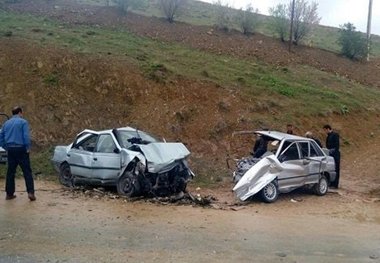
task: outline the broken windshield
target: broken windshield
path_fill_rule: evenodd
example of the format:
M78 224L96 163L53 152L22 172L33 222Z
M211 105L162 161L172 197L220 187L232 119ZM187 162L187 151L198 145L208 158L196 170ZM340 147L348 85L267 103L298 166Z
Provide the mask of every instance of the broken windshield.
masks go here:
M128 148L132 146L134 144L148 144L154 142L159 142L159 140L150 135L145 132L141 131L135 131L137 130L131 131L127 131L119 130L118 132L119 134L120 142L124 148Z

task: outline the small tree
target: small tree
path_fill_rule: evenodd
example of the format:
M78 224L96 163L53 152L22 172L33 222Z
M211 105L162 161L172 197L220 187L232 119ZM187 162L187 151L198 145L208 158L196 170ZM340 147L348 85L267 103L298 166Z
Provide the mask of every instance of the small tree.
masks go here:
M121 12L125 15L126 14L127 14L130 9L135 9L143 7L145 5L145 1L139 0L113 0L113 1ZM107 7L109 4L109 0L106 1Z
M221 0L217 0L219 1L214 2L216 14L216 27L221 30L228 31L230 30L232 22L231 15L231 9L229 5L227 4L223 4Z
M356 30L355 26L351 23L347 23L342 26L340 26L340 35L338 41L338 42L341 47L341 54L351 59L360 59L364 58L367 54L366 38L359 32L357 31Z
M288 33L289 25L290 25L289 20L287 16L287 8L285 4L279 4L275 7L273 7L269 9L269 13L272 17L272 24L275 31L279 36L282 42L285 42L287 37L288 37Z
M127 13L132 1L133 0L113 0L116 5L120 11L124 14L126 14Z
M303 0L296 0L295 5L294 20L293 40L296 45L303 39L307 37L312 31L315 25L319 24L321 18L318 15L318 4L314 1L310 6L307 1ZM288 13L289 21L291 18L292 2L290 2L288 6Z
M178 11L178 10L183 3L183 0L160 0L160 7L168 22L172 23L174 22L174 18Z
M237 15L237 20L243 33L243 34L248 35L254 33L256 27L258 22L257 16L258 10L254 10L254 9L251 4L248 4L245 10L240 10L240 11Z

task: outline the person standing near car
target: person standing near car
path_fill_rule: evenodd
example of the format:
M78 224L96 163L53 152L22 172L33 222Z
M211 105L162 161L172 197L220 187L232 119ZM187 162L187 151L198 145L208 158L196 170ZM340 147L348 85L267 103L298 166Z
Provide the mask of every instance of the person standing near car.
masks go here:
M329 151L330 157L331 155L334 159L335 163L336 175L336 179L331 184L332 187L337 188L339 187L340 171L340 152L339 148L340 144L339 139L339 134L333 131L331 126L327 124L323 126L323 128L327 135L326 142L326 147Z
M268 142L262 135L258 134L257 133L257 137L253 150L253 157L255 158L259 158L267 152L267 148Z
M29 200L32 201L36 201L34 186L34 181L31 168L29 155L31 143L30 137L29 124L23 117L23 112L21 107L18 106L12 109L12 118L5 122L0 133L0 145L7 151L8 157L8 166L6 180L6 200L11 200L16 198L15 191L15 176L17 167L20 166L23 172L24 177Z
M312 139L322 148L322 144L320 140L318 138L314 137L312 132L311 131L307 131L305 134L306 139L307 138Z
M292 135L294 135L294 126L291 124L287 124L287 129L286 133Z

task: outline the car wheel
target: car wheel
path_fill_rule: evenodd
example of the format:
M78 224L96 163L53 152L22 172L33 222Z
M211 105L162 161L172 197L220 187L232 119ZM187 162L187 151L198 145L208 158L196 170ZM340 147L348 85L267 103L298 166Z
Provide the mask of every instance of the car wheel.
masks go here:
M325 175L321 175L321 176L318 183L314 185L314 191L316 195L321 196L325 195L328 191L328 184L329 184L327 179Z
M73 177L71 173L70 167L68 163L63 163L60 168L59 176L59 180L61 184L68 187L72 187L74 186L74 182Z
M278 197L279 193L277 185L274 180L267 185L260 191L260 195L262 199L265 203L272 203L276 201Z
M121 177L119 179L117 185L117 190L119 194L124 196L131 197L137 196L141 193L140 188L141 190L140 184L138 180L134 174L130 171L125 171Z

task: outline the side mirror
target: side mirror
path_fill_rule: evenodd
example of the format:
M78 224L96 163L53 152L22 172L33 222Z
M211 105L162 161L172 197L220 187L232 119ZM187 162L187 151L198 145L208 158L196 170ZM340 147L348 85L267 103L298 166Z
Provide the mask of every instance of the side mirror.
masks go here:
M307 158L305 159L303 159L303 165L307 165L310 164L311 160Z
M115 148L113 152L117 154L121 153L119 152L121 151L117 148Z

